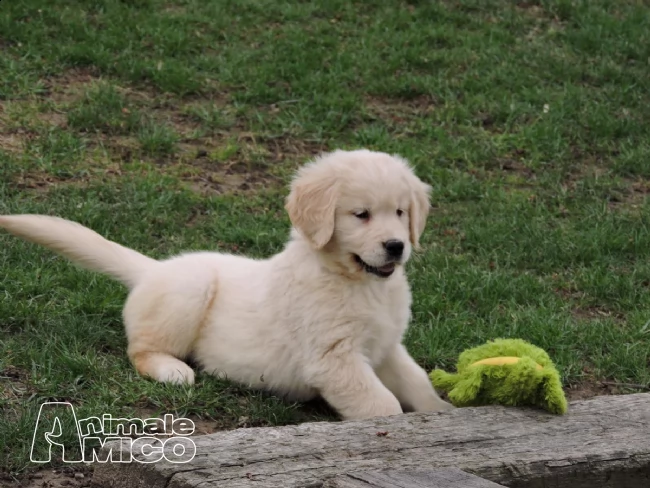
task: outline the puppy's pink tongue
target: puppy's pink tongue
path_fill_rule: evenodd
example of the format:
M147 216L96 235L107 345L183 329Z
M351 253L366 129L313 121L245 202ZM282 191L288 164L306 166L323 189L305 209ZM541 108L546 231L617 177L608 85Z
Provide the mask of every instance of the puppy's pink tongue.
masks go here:
M395 267L395 263L391 263L386 265L376 268L382 272L388 272L393 271Z

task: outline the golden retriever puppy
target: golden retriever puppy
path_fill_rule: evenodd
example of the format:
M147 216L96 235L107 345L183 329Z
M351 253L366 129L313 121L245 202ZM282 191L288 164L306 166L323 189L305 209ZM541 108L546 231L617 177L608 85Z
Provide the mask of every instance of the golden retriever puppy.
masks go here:
M285 205L293 226L290 238L283 251L265 261L211 252L186 253L160 262L105 239L88 228L60 218L35 215L0 216L0 226L11 233L51 249L83 267L112 276L131 289L123 311L130 360L140 374L162 382L194 383L194 372L183 360L192 358L203 370L255 388L263 389L301 401L321 395L345 420L399 414L405 409L419 411L439 411L453 408L437 396L424 370L418 366L401 343L410 318L411 295L403 268L423 231L429 209L430 187L417 178L404 158L366 150L338 151L323 155L300 169L294 179Z

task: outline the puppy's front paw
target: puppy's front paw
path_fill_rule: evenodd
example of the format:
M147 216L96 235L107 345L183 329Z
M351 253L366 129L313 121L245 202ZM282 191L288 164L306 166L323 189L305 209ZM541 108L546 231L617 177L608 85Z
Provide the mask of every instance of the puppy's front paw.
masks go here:
M379 417L389 416L402 414L403 412L402 408L398 401L392 401L389 403L377 404L372 406L367 412L364 417L366 418Z
M403 411L399 402L391 393L385 392L388 394L373 398L366 398L366 402L356 402L348 407L343 413L343 417L347 420L358 420L376 417L382 417L401 414Z
M434 411L448 411L456 409L456 407L452 405L452 404L441 399L440 399L435 406L435 410L431 410Z
M419 412L441 412L453 410L456 408L450 403L440 398L434 391L430 391L427 395L420 396L412 406L414 411Z

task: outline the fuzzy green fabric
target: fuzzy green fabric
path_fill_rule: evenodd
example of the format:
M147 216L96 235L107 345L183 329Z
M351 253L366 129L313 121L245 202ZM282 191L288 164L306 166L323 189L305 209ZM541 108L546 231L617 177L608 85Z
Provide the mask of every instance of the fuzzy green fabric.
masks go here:
M458 407L497 404L512 406L537 406L555 414L564 414L567 410L567 402L562 386L559 373L547 353L538 347L519 339L497 339L480 346L464 351L459 357L456 374L450 374L438 369L431 372L430 379L435 387L447 393L452 404ZM499 365L472 365L481 359L512 356L521 358L518 363ZM538 371L536 364L542 365L543 369Z

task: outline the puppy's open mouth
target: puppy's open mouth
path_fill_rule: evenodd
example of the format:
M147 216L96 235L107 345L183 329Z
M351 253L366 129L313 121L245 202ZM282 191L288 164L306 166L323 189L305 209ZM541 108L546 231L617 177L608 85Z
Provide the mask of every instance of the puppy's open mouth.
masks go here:
M378 267L371 266L361 259L359 255L353 254L354 258L357 263L367 272L383 278L386 278L392 275L396 267L396 263L394 262L388 263L382 266Z

